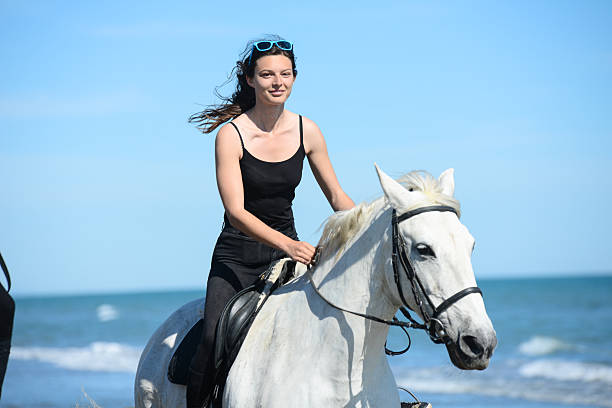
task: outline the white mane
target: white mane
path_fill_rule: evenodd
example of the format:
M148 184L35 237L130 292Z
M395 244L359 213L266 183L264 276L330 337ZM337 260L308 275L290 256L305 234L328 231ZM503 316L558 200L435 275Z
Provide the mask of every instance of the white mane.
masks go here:
M369 203L362 203L349 210L336 212L327 219L318 246L324 248L324 252L337 251L338 255L346 245L368 222L379 199ZM442 187L438 180L426 171L412 171L399 178L398 182L409 191L414 192L420 196L409 208L396 209L402 213L414 209L432 205L443 205L453 207L460 216L460 203L455 198L442 193Z
M339 255L346 244L361 230L364 225L368 225L368 221L373 213L373 208L378 200L371 203L361 203L349 210L343 211L339 211L331 215L326 221L323 232L319 241L318 246L322 248L325 253L335 252Z

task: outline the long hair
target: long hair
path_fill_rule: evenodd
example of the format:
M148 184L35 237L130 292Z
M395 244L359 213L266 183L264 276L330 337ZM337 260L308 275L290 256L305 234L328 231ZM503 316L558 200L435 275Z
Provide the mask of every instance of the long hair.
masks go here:
M220 86L215 88L215 95L221 99L222 103L218 105L209 105L202 111L191 115L188 119L189 123L195 123L197 128L204 133L210 133L224 123L231 120L255 106L256 101L254 89L247 82L247 77L251 78L254 76L255 64L258 59L264 56L271 55L283 55L290 59L292 64L293 75L296 76L297 72L293 50L282 50L275 45L269 50L261 52L254 47L254 44L259 41L279 41L284 39L277 35L267 35L265 38L249 41L247 45L229 76L227 81ZM219 88L225 85L234 79L235 77L237 82L236 88L231 97L225 97L219 93Z

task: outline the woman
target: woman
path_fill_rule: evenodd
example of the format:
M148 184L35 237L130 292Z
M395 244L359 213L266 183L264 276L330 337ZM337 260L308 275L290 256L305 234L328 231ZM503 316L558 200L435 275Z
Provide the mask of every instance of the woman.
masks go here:
M225 122L233 120L222 126L217 134L215 148L217 184L225 210L223 229L215 246L208 280L203 333L201 343L190 367L190 377L187 389L187 406L199 408L206 403L211 390L212 354L216 324L224 306L235 293L255 282L260 274L274 261L286 256L305 264L310 264L316 249L309 243L298 240L291 207L295 190L301 179L303 159L307 157L314 175L334 211L351 209L355 204L340 187L328 156L325 142L320 130L313 121L284 109L297 75L292 43L275 36L265 40L250 42L235 69L237 88L231 98L225 98L226 105L207 109L190 117L204 133L210 133Z

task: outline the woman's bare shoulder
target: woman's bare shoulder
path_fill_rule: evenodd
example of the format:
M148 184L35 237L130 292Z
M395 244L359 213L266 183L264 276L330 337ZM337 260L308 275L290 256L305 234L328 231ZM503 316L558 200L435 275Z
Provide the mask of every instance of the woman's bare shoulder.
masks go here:
M238 155L239 158L242 153L240 138L236 128L229 122L221 126L216 136L215 143L217 152L223 154Z
M313 148L316 149L322 145L320 144L324 144L324 138L322 133L318 125L314 121L307 117L302 115L303 130L304 140L304 146L308 154Z

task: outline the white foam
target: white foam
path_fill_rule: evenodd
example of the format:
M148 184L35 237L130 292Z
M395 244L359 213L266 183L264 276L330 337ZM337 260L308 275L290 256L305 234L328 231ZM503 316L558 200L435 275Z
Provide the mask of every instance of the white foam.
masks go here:
M63 348L41 347L12 347L10 354L10 359L25 360L35 360L53 364L63 368L74 370L111 372L126 372L135 373L142 350L134 347L118 343L106 342L95 342L86 347L73 347Z
M600 407L612 407L612 399L610 398L609 385L601 382L593 382L585 384L576 383L569 386L567 382L559 382L544 378L520 378L504 370L493 373L487 372L462 372L451 367L436 367L427 369L420 369L398 378L397 383L418 394L422 392L436 394L468 394L512 398L553 403L592 405Z
M113 306L109 304L103 304L98 306L96 310L97 316L99 321L105 322L117 319L119 316L119 311Z
M556 338L540 336L535 336L519 345L519 351L523 354L533 356L538 356L552 354L559 351L568 350L572 348L569 344L567 344Z
M612 367L599 364L547 359L533 361L523 366L519 369L520 374L525 377L539 377L557 380L566 381L599 382L612 384Z

